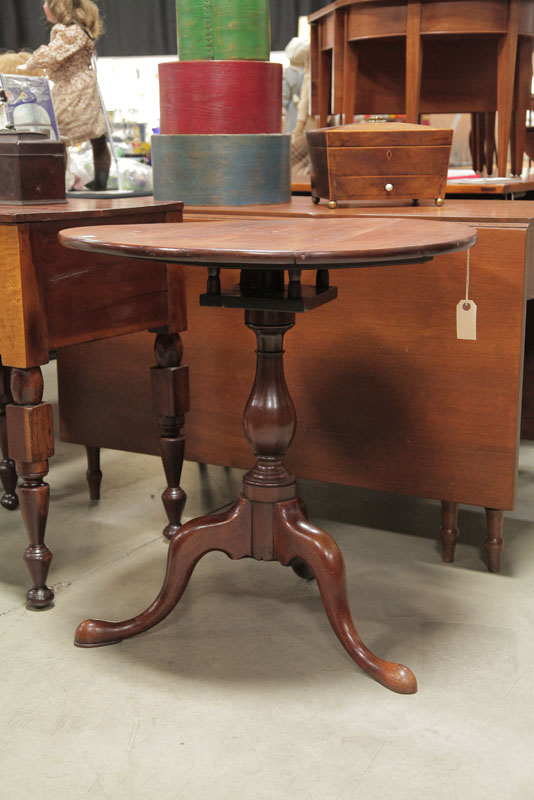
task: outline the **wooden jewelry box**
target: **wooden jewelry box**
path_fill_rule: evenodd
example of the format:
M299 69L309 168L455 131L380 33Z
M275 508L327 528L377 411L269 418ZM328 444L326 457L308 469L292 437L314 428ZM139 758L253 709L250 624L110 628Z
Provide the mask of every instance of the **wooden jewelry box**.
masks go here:
M0 203L13 205L42 204L66 202L65 179L65 149L62 143L50 140L45 134L8 130L0 132Z
M415 124L388 122L368 122L312 130L307 133L307 143L310 157L312 201L316 203L327 197L329 207L334 209L339 201L371 200L434 199L437 206L442 205L445 193L453 131Z

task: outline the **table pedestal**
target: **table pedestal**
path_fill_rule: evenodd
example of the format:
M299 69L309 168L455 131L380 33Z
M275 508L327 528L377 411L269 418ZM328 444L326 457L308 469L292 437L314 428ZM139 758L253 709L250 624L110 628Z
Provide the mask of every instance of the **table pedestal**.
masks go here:
M295 314L285 311L246 310L244 323L255 333L257 341L257 364L255 381L244 411L244 428L246 437L256 456L255 466L244 475L242 492L228 512L196 518L182 526L173 536L170 544L166 575L160 592L151 605L137 617L118 623L90 620L82 621L75 634L75 645L89 647L115 643L151 628L165 617L176 605L183 594L196 563L208 552L220 550L233 559L248 557L266 561L274 560L293 568L298 576L308 579L315 576L327 615L338 638L354 661L366 672L389 689L404 694L414 693L418 689L415 677L407 667L377 658L360 639L349 610L343 556L332 537L309 522L304 504L297 496L295 476L284 467L284 455L292 440L296 429L296 413L285 381L283 363L283 337L294 326Z

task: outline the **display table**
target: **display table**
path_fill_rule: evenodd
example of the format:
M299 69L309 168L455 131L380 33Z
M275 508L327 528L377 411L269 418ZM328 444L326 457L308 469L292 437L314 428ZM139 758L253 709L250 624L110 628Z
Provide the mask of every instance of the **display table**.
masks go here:
M476 196L476 198L493 197L500 199L510 199L521 198L534 191L534 173L529 174L522 178L513 177L498 179L467 179L459 180L449 179L446 186L446 197L450 198L470 196ZM292 195L311 195L311 183L309 175L292 175ZM361 206L365 201L360 201Z
M453 178L447 182L446 198L459 197L469 195L477 198L487 196L494 196L500 199L507 199L512 200L516 198L521 198L534 191L534 174L529 174L522 178L518 177L481 179L468 179L460 180L455 182Z
M180 364L181 348L179 333L186 325L181 271L157 261L149 271L141 261L125 262L112 256L73 254L57 244L58 230L80 224L180 222L183 203L155 203L151 198L109 200L71 200L64 204L25 206L0 205L0 259L3 277L0 286L0 423L3 458L0 469L5 491L1 504L10 509L20 505L30 544L24 555L33 585L26 596L30 605L41 608L53 602L53 591L45 584L52 555L44 541L50 489L44 479L48 472L48 458L53 455L52 406L43 400L43 380L40 366L49 361L49 350L148 329L157 330L155 384L167 380L177 385L176 373L185 374ZM164 500L169 515L169 533L178 527L185 497L179 488L179 466L184 442L180 434L187 393L183 391L173 408L159 409L164 460L169 486ZM93 452L92 477L97 481L99 473L97 454ZM21 483L16 496L15 464Z
M304 505L296 493L296 476L287 469L283 459L296 431L296 415L283 372L283 336L295 325L295 312L311 311L333 300L338 292L329 284L329 270L423 264L437 255L464 250L476 243L476 232L468 226L404 220L379 220L324 221L320 226L306 220L287 221L260 221L198 224L194 226L149 226L76 229L60 233L62 245L96 252L133 257L158 258L208 268L207 289L200 299L203 306L245 309L245 325L255 333L257 342L256 377L242 416L245 435L257 461L243 478L243 490L229 511L192 520L175 533L171 541L165 580L159 595L144 613L118 624L89 619L77 628L75 643L82 646L108 645L151 628L176 606L200 557L211 551L220 549L233 559L247 557L289 565L303 578L316 577L326 613L338 638L356 663L387 688L402 693L416 692L415 676L406 667L378 659L360 640L348 608L343 558L333 539L308 521ZM234 267L241 270L240 283L227 292L221 289L220 270ZM314 286L301 283L302 271L316 270ZM284 285L284 270L288 270L288 284Z

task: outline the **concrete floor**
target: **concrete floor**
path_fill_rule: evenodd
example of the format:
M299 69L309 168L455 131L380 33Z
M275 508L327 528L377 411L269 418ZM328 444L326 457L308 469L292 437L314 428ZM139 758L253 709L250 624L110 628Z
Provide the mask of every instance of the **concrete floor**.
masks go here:
M462 508L460 521L462 533L454 566L441 564L438 546L439 510L437 503L302 481L311 517L336 537L345 556L352 612L362 638L377 655L409 665L418 676L419 694L405 697L388 692L353 665L328 625L315 584L299 580L289 568L247 560L234 563L218 552L202 559L180 604L168 618L149 633L114 646L88 650L73 647L75 625L87 616L122 619L143 610L160 588L168 548L161 536L163 475L157 458L104 451L102 501L89 503L85 481L85 456L82 448L58 443L49 476L52 492L47 541L54 554L49 580L56 592L55 608L44 612L29 612L23 602L28 579L21 558L26 539L19 513L0 510L2 520L0 578L0 797L9 800L153 799L164 800L345 800L374 798L451 800L534 799L534 692L532 674L534 655L534 445L522 446L517 507L506 518L504 568L501 576L487 573L483 549L485 513L479 508ZM239 472L187 463L184 473L188 518L226 505L240 486ZM54 364L45 368L46 399L54 400Z

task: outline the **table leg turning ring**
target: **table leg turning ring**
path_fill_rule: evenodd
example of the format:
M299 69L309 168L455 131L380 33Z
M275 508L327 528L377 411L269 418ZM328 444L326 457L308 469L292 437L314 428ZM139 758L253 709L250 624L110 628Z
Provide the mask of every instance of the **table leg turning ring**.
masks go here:
M417 691L416 678L408 667L378 658L368 649L359 636L349 611L344 563L341 551L332 537L308 521L304 504L296 495L295 476L284 466L284 455L293 438L296 427L296 413L285 381L283 365L283 337L294 324L294 314L286 311L248 311L244 312L246 325L257 335L257 363L255 381L244 411L244 431L256 457L256 463L243 478L243 490L231 508L223 513L204 516L186 523L173 535L169 548L166 574L160 593L147 609L139 615L123 622L87 620L79 625L75 635L75 644L84 648L114 643L147 630L165 618L180 600L196 564L208 552L220 550L233 559L252 557L258 560L275 561L293 568L298 575L308 579L315 576L328 619L338 638L356 664L376 680L392 691L409 695Z
M0 480L3 486L4 492L0 499L0 505L7 510L14 510L18 508L19 502L16 490L18 480L14 460L10 457L8 443L6 417L6 405L13 402L10 386L11 373L11 369L3 365L0 356L0 449L2 457L0 461Z
M42 401L43 391L43 379L40 367L26 368L11 368L11 388L13 403L6 407L6 415L10 454L15 461L20 483L18 494L22 516L28 536L29 544L24 554L24 559L33 585L26 594L28 606L38 609L49 607L54 599L54 592L45 584L53 555L45 543L45 535L49 504L50 488L44 479L48 475L49 465L48 460L54 452L52 409L50 404Z

